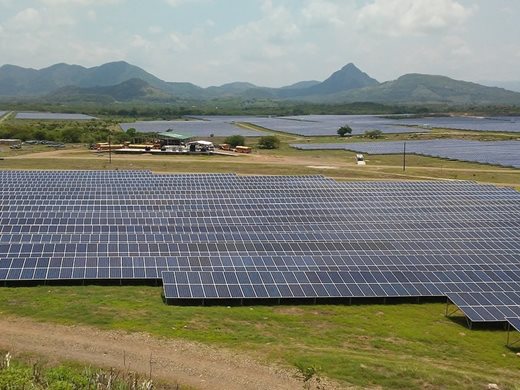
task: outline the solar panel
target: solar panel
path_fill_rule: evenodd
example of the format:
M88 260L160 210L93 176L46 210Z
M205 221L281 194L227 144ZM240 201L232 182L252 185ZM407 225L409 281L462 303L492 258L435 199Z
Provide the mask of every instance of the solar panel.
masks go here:
M497 292L493 291L485 292L448 293L447 296L465 315L471 322L502 322L511 317L520 317L520 291Z
M140 132L163 132L168 130L172 130L178 133L188 135L194 137L227 136L235 135L250 136L262 136L266 133L250 129L246 129L237 125L232 122L213 120L209 121L205 120L179 120L177 121L146 121L130 123L124 123L120 124L123 130L127 130L133 128Z
M508 317L510 318L506 318L506 320L511 326L512 327L519 332L520 332L520 318L518 317Z
M406 153L457 160L467 161L506 166L520 168L520 141L477 141L453 139L443 139L441 140L432 140L410 141L406 141ZM404 142L390 141L392 142L371 142L349 143L309 144L291 144L292 147L302 150L347 150L360 153L375 154L404 154Z
M502 117L482 117L460 116L451 116L441 117L437 116L435 117L409 118L402 118L396 117L393 121L397 124L419 126L427 128L443 128L464 130L485 131L520 132L520 117L516 116Z
M479 293L520 291L520 194L514 190L469 182L357 182L339 183L321 176L238 176L234 174L159 175L143 171L0 171L0 281L10 282L66 280L162 280L163 274L196 279L200 284L190 282L179 291L176 283L169 283L165 296L176 290L175 299L208 299L203 278L224 276L226 283L213 283L215 294L212 299L298 298L301 290L304 298L331 298L444 296L448 293ZM263 284L253 283L251 277L259 277ZM250 284L240 282L247 276Z
M205 121L209 124L216 125L223 123L231 124L239 122L251 123L269 130L280 131L304 136L337 135L337 129L347 123L353 130L353 134L362 134L366 131L376 129L386 133L428 132L433 128L442 128L481 131L495 131L520 132L520 117L491 117L481 118L464 116L460 117L438 117L408 118L401 116L349 115L304 115L302 116L267 117L200 116L189 118Z

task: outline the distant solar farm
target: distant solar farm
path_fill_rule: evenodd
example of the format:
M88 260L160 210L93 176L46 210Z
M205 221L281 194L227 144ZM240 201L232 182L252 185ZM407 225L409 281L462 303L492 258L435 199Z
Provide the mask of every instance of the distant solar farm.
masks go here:
M242 128L238 126L231 121L227 121L218 117L213 120L208 121L202 120L176 121L152 121L129 123L121 123L121 128L126 131L130 128L134 128L140 132L163 132L171 129L176 133L184 134L196 137L225 136L238 135L255 137L265 135L263 132Z
M7 112L8 111L0 111L0 117L3 117Z
M443 128L482 131L520 132L520 117L512 117L482 118L468 117L430 117L409 119L397 116L393 120L391 116L385 117L373 115L306 115L304 116L267 117L241 116L199 116L187 117L188 121L155 121L128 123L124 123L120 126L125 130L132 127L141 132L158 132L172 129L179 133L185 132L195 136L227 136L237 134L248 136L259 136L263 133L239 127L236 123L249 123L270 130L305 136L326 136L337 135L338 128L347 124L353 129L352 135L360 135L370 130L379 130L386 134L399 133L427 132L434 128Z
M491 141L487 142L456 139L438 139L436 140L428 140L406 141L406 153L457 160L474 162L520 168L520 141ZM393 142L371 142L349 143L335 143L291 144L292 147L302 150L346 150L360 153L375 154L403 154L405 151L403 141Z
M509 117L472 117L450 116L448 117L429 117L409 119L395 119L394 123L410 126L418 126L434 128L442 128L466 130L483 131L519 132L520 132L520 117L511 116Z
M64 113L55 113L33 112L17 112L15 119L36 120L91 120L96 118L88 115L71 113L72 114Z
M376 129L386 133L405 133L430 131L392 123L391 121L372 115L310 115L308 116L287 117L265 118L251 118L248 122L264 128L304 136L320 136L337 135L338 128L347 124L352 128L352 135L358 135L363 134L368 130L372 130Z
M0 171L0 280L6 283L27 283L117 280L163 282L164 298L170 303L215 301L346 300L360 298L447 297L461 309L472 322L503 322L510 318L520 318L520 194L514 190L466 182L339 182L319 176L239 176L228 174L157 175L143 171Z

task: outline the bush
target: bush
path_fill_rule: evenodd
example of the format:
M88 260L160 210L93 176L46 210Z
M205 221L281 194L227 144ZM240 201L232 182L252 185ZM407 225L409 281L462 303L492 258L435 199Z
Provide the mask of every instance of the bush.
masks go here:
M8 368L0 369L0 389L11 389L15 390L30 389L32 386L32 376L30 368L26 367L21 367L16 365L12 365Z
M280 141L278 137L274 136L264 136L259 139L258 143L258 147L262 149L275 149L279 148L280 144Z
M237 146L245 146L245 139L243 136L239 135L232 135L234 136L230 136L225 139L224 143L228 144L233 148L235 148Z
M347 134L349 134L349 136L352 132L352 128L350 126L346 125L344 125L337 130L337 134L341 137L343 137Z
M382 134L383 134L381 130L376 129L374 130L369 130L365 131L364 135L365 137L373 139L382 138Z

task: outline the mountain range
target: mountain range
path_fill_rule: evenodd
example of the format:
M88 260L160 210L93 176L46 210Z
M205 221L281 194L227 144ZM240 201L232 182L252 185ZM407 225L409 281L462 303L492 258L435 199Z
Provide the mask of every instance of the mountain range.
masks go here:
M244 82L237 82L205 88L186 82L167 82L134 65L121 61L113 62L90 68L62 63L38 70L11 65L3 65L0 69L0 96L9 97L33 97L54 102L72 102L91 101L105 103L127 101L151 101L168 102L178 100L203 100L221 98L288 100L327 103L367 102L401 104L431 104L520 105L520 93L501 88L484 86L479 84L456 80L443 76L419 74L406 74L393 81L379 82L350 63L334 73L324 81L304 81L279 88L267 88Z

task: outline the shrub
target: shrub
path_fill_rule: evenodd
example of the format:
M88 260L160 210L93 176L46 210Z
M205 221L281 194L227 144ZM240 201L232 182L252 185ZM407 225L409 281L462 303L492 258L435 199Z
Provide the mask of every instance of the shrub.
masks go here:
M275 149L279 148L280 144L280 141L278 137L274 136L264 136L260 138L258 142L258 147L262 149Z
M373 139L382 138L382 134L383 134L381 130L376 129L374 130L369 130L365 131L364 135L365 137Z
M224 142L224 143L228 144L232 147L234 148L237 146L245 146L245 139L243 136L239 135L234 135L227 137Z

